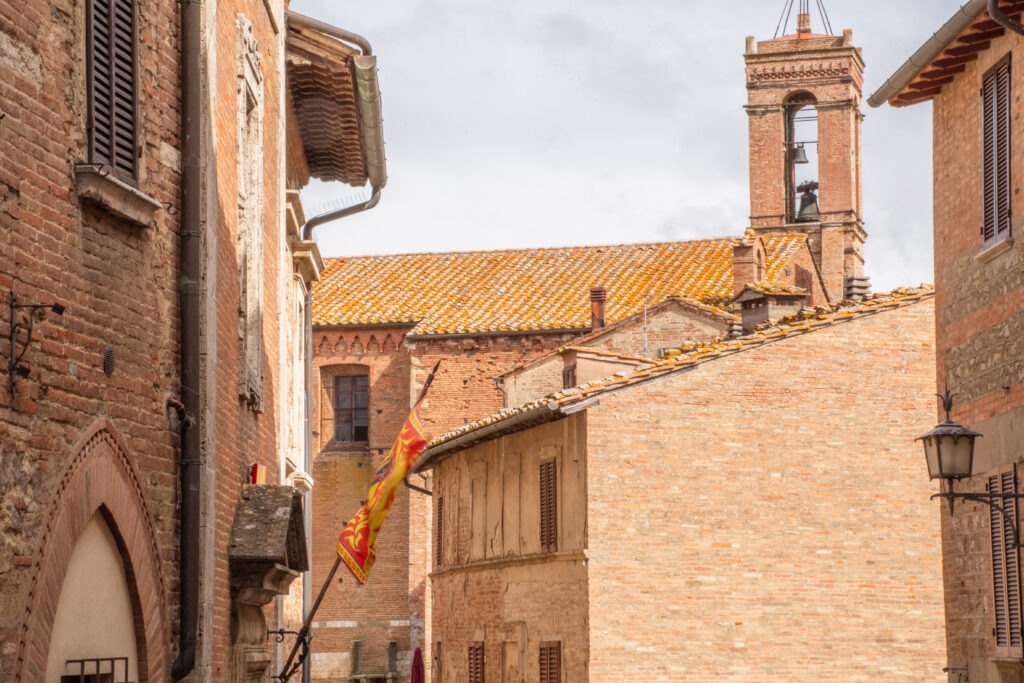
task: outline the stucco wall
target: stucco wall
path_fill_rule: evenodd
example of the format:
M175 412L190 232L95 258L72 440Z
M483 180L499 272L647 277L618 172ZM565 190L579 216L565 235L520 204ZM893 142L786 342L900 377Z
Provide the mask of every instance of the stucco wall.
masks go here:
M478 445L441 463L435 472L435 502L443 500L442 556L432 572L434 643L441 642L443 681L468 681L468 644L484 642L486 680L538 680L540 642L561 641L565 681L587 681L588 635L585 497L586 461L582 450L585 426L582 414ZM558 474L558 551L553 553L540 551L538 466L541 460L555 458ZM503 679L503 673L522 675Z

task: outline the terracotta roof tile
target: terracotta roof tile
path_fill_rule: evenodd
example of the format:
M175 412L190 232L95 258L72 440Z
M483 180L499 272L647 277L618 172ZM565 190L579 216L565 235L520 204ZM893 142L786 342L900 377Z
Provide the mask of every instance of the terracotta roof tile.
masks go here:
M889 296L854 304L846 304L837 310L826 312L810 309L786 318L782 323L734 340L717 340L705 343L684 345L679 351L671 352L663 359L651 365L619 373L607 378L564 390L517 407L508 408L480 420L467 424L435 437L429 443L424 457L428 460L433 457L432 449L443 447L463 437L490 427L494 428L507 421L511 423L515 417L537 413L537 421L551 418L574 405L706 362L765 344L857 318L915 303L934 297L934 289L927 285L916 288L895 289ZM422 468L427 462L421 461L416 468ZM481 439L487 436L481 432Z
M355 186L365 185L368 177L363 154L355 79L352 60L354 54L339 42L288 26L286 68L290 99L310 174L323 181L340 181Z
M415 326L411 334L438 335L555 330L582 330L590 327L589 289L594 285L607 288L606 320L610 324L641 311L645 295L650 305L674 295L723 312L733 294L733 248L737 239L713 239L678 242L515 250L414 254L328 259L325 271L314 287L313 324L318 326L410 323ZM774 279L807 238L803 234L782 233L766 236L768 281Z

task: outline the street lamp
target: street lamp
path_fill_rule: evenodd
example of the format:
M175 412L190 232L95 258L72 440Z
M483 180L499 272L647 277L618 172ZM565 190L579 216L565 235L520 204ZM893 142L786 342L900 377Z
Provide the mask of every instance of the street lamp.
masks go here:
M923 442L930 479L948 480L951 493L954 480L972 476L974 445L975 440L980 434L951 420L950 415L952 408L952 396L947 388L943 394L938 396L942 399L946 418L943 422L916 440Z
M932 495L930 499L943 498L948 500L952 516L956 499L983 503L1002 514L1012 528L1015 547L1021 548L1020 535L1014 513L1016 506L1001 505L1000 502L1024 498L1024 494L992 492L980 493L958 493L954 491L954 484L956 480L973 476L974 441L982 434L951 420L952 396L947 388L943 394L938 395L942 401L946 417L944 421L916 440L922 441L930 479L937 479L946 482L946 490Z

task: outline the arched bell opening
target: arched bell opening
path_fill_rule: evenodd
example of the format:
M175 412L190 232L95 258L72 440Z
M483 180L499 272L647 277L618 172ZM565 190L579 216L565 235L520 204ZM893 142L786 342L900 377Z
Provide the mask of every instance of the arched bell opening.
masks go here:
M819 168L817 100L810 92L800 91L790 95L785 99L786 183L786 223L819 221L818 198L818 188Z

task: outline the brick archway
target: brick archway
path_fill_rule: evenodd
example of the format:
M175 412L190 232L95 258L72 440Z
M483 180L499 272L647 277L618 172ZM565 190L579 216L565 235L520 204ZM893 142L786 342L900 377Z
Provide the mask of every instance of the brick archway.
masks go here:
M21 683L43 683L52 628L68 562L77 538L97 511L103 515L121 550L134 613L140 683L161 683L169 678L169 628L165 603L165 590L154 529L137 473L126 448L107 419L100 419L90 427L72 450L72 455L51 496L51 502L40 531L25 612L19 635L18 652L15 664L15 680Z

